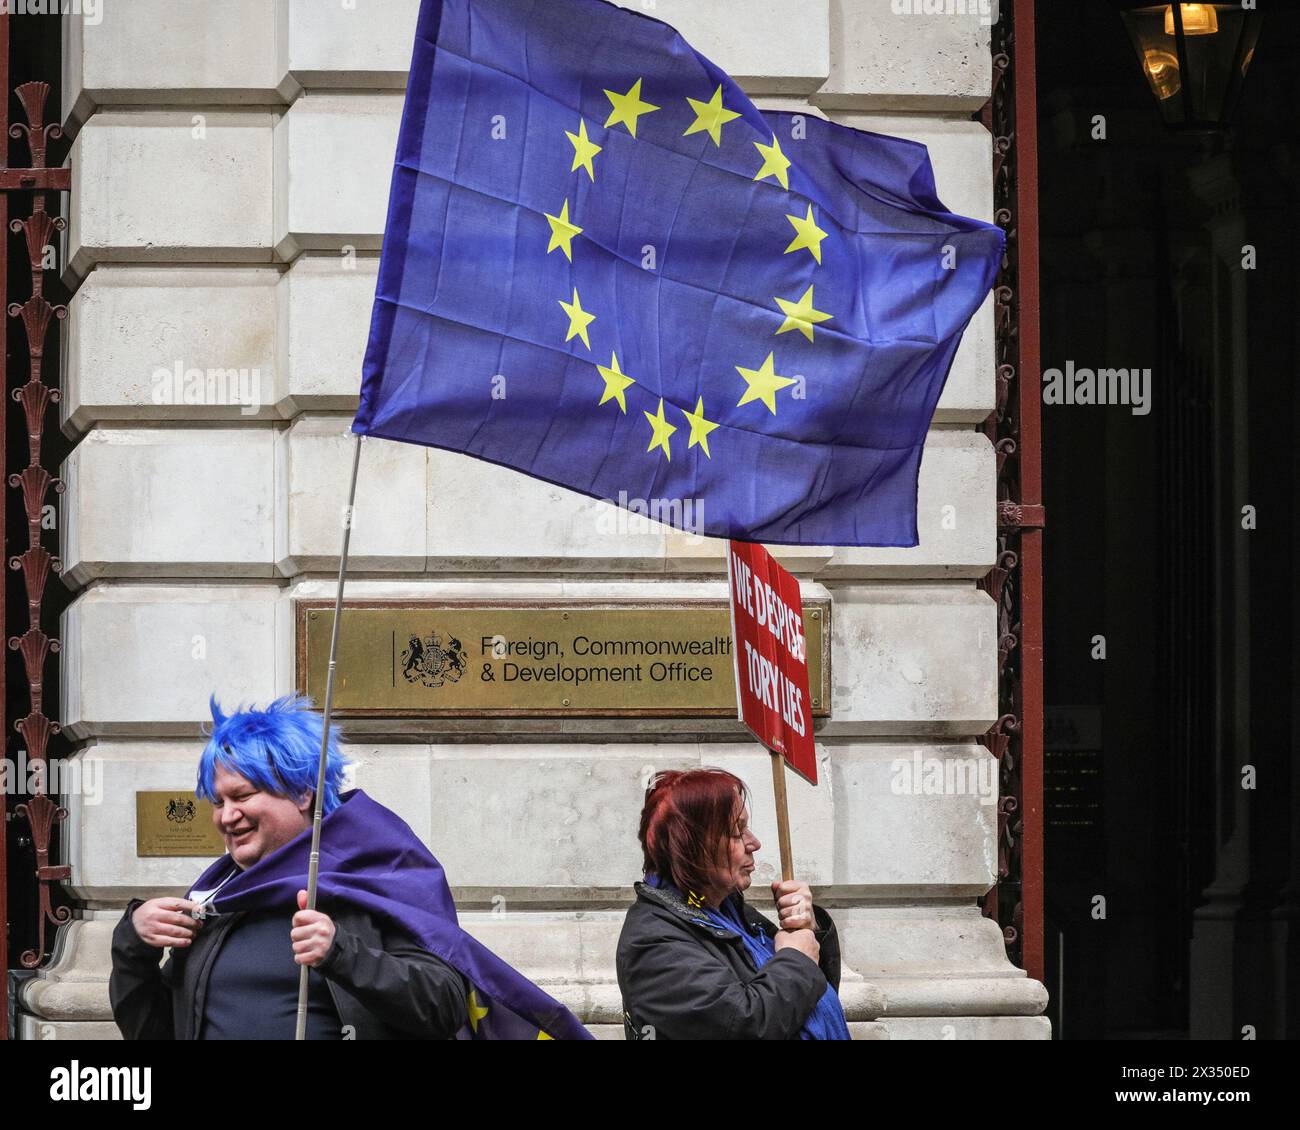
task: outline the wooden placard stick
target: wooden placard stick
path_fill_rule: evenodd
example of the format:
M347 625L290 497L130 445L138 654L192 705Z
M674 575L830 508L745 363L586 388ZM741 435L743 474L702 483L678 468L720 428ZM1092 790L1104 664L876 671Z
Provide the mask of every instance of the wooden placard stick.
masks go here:
M769 750L772 766L774 796L776 809L779 847L782 879L786 882L794 878L793 869L786 782L785 758L779 753Z

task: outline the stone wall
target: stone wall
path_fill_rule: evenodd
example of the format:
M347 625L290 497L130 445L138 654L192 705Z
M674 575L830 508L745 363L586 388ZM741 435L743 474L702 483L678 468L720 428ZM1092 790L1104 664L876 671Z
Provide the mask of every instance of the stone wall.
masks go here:
M65 18L64 114L74 178L63 263L74 296L65 337L63 423L79 443L67 461L60 522L65 579L77 593L62 622L62 726L84 756L103 760L103 803L68 797L70 890L85 908L63 934L54 966L24 990L22 1026L29 1036L115 1036L107 1001L108 935L128 897L185 890L205 861L135 857L134 791L192 787L208 696L260 703L294 688L292 602L332 597L356 399L417 0L104 0L100 24ZM820 787L790 780L796 869L836 911L847 960L843 995L855 1035L866 1038L1046 1038L1045 989L1006 961L999 930L974 903L996 878L996 809L976 795L896 795L891 786L895 758L974 762L991 757L976 740L997 718L995 605L974 583L995 563L995 452L974 426L994 408L992 300L971 323L937 412L922 465L916 549L783 549L809 596L833 601L832 716L819 731ZM736 770L754 789L753 828L766 843L754 887L760 893L778 869L767 757L728 722L610 720L354 726L357 783L405 817L444 863L473 932L574 1009L602 1036L622 1035L612 951L639 861L635 833L646 769L711 764ZM363 446L350 597L665 599L726 596L724 549L656 525L641 535L607 533L607 505L459 455L370 440ZM929 145L941 198L955 212L992 220L991 138L970 116L989 96L989 29L973 16L895 15L889 0L625 0L679 28L695 47L733 73L760 105L803 111ZM232 373L202 405L165 393L158 370ZM256 382L257 408L240 402L239 381Z

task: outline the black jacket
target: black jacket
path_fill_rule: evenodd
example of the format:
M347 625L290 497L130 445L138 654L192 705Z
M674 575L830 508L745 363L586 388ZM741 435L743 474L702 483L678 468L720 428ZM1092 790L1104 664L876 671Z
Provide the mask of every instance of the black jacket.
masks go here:
M335 939L323 962L315 968L325 979L341 1024L354 1039L449 1039L467 1021L467 983L458 971L421 947L407 934L385 924L382 928L365 912L345 905L327 909L336 927ZM113 935L110 999L115 1021L126 1040L197 1039L210 972L222 941L242 915L233 912L206 920L189 947L174 950L160 967L161 950L141 940L130 919L141 900L132 900Z
M820 963L791 948L780 950L759 970L738 933L715 926L672 891L635 883L637 899L626 915L617 950L617 975L624 1008L625 1033L628 1039L794 1039L829 985L838 989L840 973L839 943L834 923L823 908L814 907ZM732 896L745 924L774 937L778 928L737 894Z

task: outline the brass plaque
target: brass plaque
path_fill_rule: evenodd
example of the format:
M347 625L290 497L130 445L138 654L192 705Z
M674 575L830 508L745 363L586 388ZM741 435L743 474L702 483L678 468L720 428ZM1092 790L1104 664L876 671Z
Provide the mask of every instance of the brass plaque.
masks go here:
M224 841L213 824L213 809L210 802L198 799L191 793L168 791L136 791L136 853L138 857L192 857L213 858L225 853Z
M725 600L667 604L491 603L345 601L334 690L334 710L341 716L433 717L616 716L737 716L729 610ZM324 701L333 615L333 601L301 601L297 603L297 688L320 704ZM814 716L829 715L829 601L804 604Z

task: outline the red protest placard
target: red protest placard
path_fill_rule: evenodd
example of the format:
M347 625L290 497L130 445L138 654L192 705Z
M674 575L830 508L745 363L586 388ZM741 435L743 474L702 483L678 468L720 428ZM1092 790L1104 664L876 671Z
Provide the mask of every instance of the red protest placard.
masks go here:
M816 784L816 761L812 722L812 704L799 582L775 561L761 545L732 540L728 552L731 618L739 717L765 747L784 756L788 765L811 783Z

